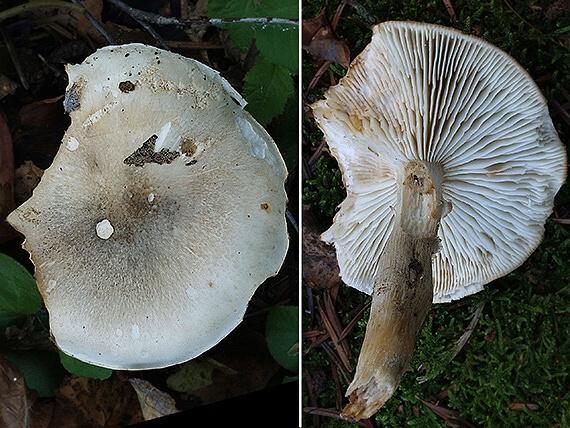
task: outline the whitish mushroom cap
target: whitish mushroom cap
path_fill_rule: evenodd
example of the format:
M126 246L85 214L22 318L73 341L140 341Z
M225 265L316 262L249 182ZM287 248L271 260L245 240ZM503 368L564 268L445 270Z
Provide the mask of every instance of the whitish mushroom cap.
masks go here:
M116 369L141 369L163 367L191 359L216 344L241 321L251 295L266 278L277 273L285 257L288 244L285 217L286 194L284 188L286 169L279 151L265 130L243 109L245 102L218 73L199 62L143 44L103 47L79 65L68 67L69 83L64 104L73 119L61 147L31 198L10 215L9 222L26 236L24 245L35 264L37 283L49 311L51 331L59 347L69 355L94 364Z
M504 52L482 40L445 27L411 22L387 22L374 27L372 42L354 61L344 78L326 92L325 99L313 104L314 115L343 173L347 196L335 218L333 226L323 234L323 239L335 244L342 277L347 284L367 293L371 293L379 259L398 215L398 189L404 179L403 168L411 160L422 160L435 172L433 180L441 182L442 200L451 210L442 220L438 233L442 250L433 257L434 302L450 301L480 291L487 282L504 275L520 265L533 251L542 239L545 221L552 211L554 196L564 181L566 173L566 154L549 117L545 99L526 71Z

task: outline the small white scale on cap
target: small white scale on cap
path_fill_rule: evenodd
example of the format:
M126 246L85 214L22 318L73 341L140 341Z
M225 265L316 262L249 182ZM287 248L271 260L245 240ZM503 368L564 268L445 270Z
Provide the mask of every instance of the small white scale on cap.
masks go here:
M114 229L112 225L108 219L105 219L96 224L96 232L98 236L102 239L109 239L114 232Z
M79 147L79 143L77 139L71 136L70 135L67 141L66 146L70 151L74 151Z
M56 280L51 279L51 280L48 281L48 286L47 284L46 292L48 293L52 292L54 288L55 288L57 284Z

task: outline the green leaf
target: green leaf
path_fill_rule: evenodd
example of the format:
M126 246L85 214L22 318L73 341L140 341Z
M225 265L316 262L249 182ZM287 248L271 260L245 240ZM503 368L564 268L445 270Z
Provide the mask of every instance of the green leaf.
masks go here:
M299 353L299 325L298 312L299 308L296 306L274 306L269 309L266 327L266 339L270 352L273 357L280 365L294 373L298 373Z
M65 368L69 372L78 376L83 377L103 380L109 378L112 374L113 370L93 365L81 361L66 354L60 351L60 359L62 364Z
M257 47L267 61L285 68L294 74L298 74L299 60L298 46L299 38L299 25L292 25L265 23L232 23L220 26L228 31L233 42L241 51L247 51L251 44L252 40L256 40ZM298 2L291 0L278 1L274 0L210 0L208 5L210 18L254 18L258 17L298 19Z
M252 17L265 17L298 19L298 2L291 0L210 0L208 3L208 9L210 17L227 18Z
M168 387L178 392L190 392L198 390L214 383L216 379L238 373L226 365L222 364L211 358L199 358L186 362L179 371L171 375L166 380Z
M37 288L36 283L32 275L20 264L15 260L4 254L0 254L0 327L2 334L7 326L22 315L28 315L39 311L42 305L42 298Z
M3 356L8 360L14 363L19 367L23 374L28 387L37 391L39 397L53 397L55 389L59 388L61 381L66 373L61 364L57 353L52 351L35 350L31 351L2 351Z
M248 40L255 39L257 47L262 55L270 62L285 68L293 74L297 74L299 65L298 47L299 37L298 26L270 24L233 24L230 30L230 34L235 43L239 45L235 40ZM242 48L245 52L249 46L244 43Z
M288 71L280 66L266 62L262 57L258 57L256 63L246 75L244 79L245 82L242 95L248 102L247 110L263 125L269 123L274 116L283 112L286 103L288 99L294 92L294 84Z
M298 93L296 87L294 93L288 98L283 112L272 121L266 129L276 142L289 170L293 170L298 162L298 153L299 131L298 126L299 112Z

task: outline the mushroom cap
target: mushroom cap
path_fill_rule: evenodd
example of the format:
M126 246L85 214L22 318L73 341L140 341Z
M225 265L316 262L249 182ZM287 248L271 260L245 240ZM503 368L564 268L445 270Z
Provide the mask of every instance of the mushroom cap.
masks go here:
M515 269L531 254L541 241L545 222L552 210L554 198L566 177L566 154L549 117L545 99L527 72L503 51L485 41L442 26L409 22L385 22L374 27L372 41L353 62L345 77L325 93L325 98L311 107L333 155L339 162L347 192L331 228L321 236L324 240L335 245L343 279L347 284L368 294L372 291L380 257L398 216L399 196L398 189L404 179L402 171L408 162L418 159L428 166L441 189L441 203L447 205L447 215L442 218L438 231L442 249L432 258L434 302L446 302L480 291L486 283Z
M88 363L115 369L144 369L164 367L192 359L217 343L240 323L254 290L268 277L278 273L289 245L285 218L286 196L284 185L287 170L277 147L265 130L243 108L246 102L217 72L194 60L142 44L103 47L80 64L68 67L69 81L64 104L73 121L51 166L46 170L32 197L9 216L8 221L26 236L24 244L36 268L37 284L49 311L51 332L60 350Z

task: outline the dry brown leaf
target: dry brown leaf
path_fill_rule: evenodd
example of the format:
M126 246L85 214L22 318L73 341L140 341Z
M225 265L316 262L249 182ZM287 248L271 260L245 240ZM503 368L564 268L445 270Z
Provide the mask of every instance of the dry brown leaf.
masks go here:
M528 1L528 5L529 9L534 12L543 10L542 9L542 7L538 5L536 5L534 1Z
M129 43L135 43L154 44L155 40L149 33L138 28L134 29L118 24L110 20L103 21L102 17L103 7L103 0L82 0L82 4L85 8L101 26L118 44ZM94 47L99 48L110 44L101 33L88 19L85 15L72 12L68 24L75 28L82 37L91 41Z
M471 27L477 36L481 36L483 33L484 28L482 24L477 23L473 23L472 22Z
M16 207L14 199L14 163L12 139L9 128L3 116L0 113L0 243L11 239L16 236L15 232L5 221L6 216Z
M32 161L25 161L24 164L17 168L15 172L15 191L14 189L16 203L19 205L31 197L33 189L37 186L43 174L43 170L34 165Z
M94 46L99 47L105 46L108 43L104 37L91 23L87 17L83 14L72 12L70 15L70 19L69 24L74 27L81 37L88 39L92 42ZM103 25L101 17L103 8L103 4L102 0L82 0L81 3L85 8L93 17L96 20Z
M527 403L521 402L517 400L512 401L514 402L509 403L508 407L510 410L519 411L536 411L540 410L540 405L532 403Z
M228 374L215 379L212 384L187 394L188 399L195 407L205 405L265 389L269 381L279 369L279 366L271 356L267 347L265 337L255 331L244 328L239 328L235 330L216 346L204 354L202 358L210 358L237 372L233 374Z
M21 108L18 114L19 124L24 127L45 127L51 125L63 112L63 101L64 96L61 95L56 97L30 103Z
M105 380L98 380L74 376L64 378L62 385L55 393L58 404L65 408L67 413L74 414L80 426L87 426L95 428L102 428L121 427L144 421L137 396L133 389L126 383L113 376Z
M462 418L459 411L451 409L420 399L419 399L422 403L428 407L437 415L441 417L445 420L446 424L452 427L459 428L476 428L473 424Z
M18 84L17 84L8 77L2 74L0 74L0 99L4 98L5 96L9 94L13 94L16 89L18 88Z
M317 17L310 19L303 20L302 25L302 46L308 46L313 38L320 28L327 25L326 20L325 14L323 9Z
M550 20L557 20L570 6L570 0L556 0L555 2L548 6L544 12L544 15Z
M139 401L143 416L146 421L178 412L175 404L175 400L169 395L153 386L149 381L138 378L131 378L129 381L136 393Z
M350 51L346 43L336 37L333 30L326 21L323 10L320 15L313 19L303 21L302 32L303 48L317 59L327 61L335 62L340 64L347 69L350 62Z
M112 21L107 21L104 26L105 30L120 44L129 43L140 43L152 45L156 43L155 39L146 31L136 28L133 29L123 25L118 24Z
M303 239L302 243L303 247L302 263L303 273L303 282L309 287L317 289L321 289L325 288L330 289L339 285L341 281L335 250L333 246L325 244L320 237L322 231L318 229L318 225L311 215L309 210L304 210L303 217Z
M47 428L55 425L50 424L54 410L53 404L41 404L36 401L36 395L34 391L28 389L24 380L24 376L20 370L16 365L0 356L0 427L18 427L39 428Z
M53 159L59 148L62 136L65 130L69 126L70 120L69 116L64 112L63 103L63 96L43 100L31 103L22 107L18 113L18 121L17 126L13 129L12 138L19 150L20 157L27 159L35 158Z

